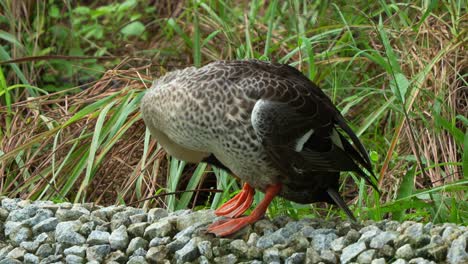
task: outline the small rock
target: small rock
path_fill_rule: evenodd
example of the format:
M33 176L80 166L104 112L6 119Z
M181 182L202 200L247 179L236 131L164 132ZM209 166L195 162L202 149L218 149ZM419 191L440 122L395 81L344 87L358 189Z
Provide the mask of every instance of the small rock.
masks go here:
M197 238L192 238L184 247L179 250L178 249L175 253L175 258L177 263L183 263L192 261L196 259L199 255L199 253L197 247L197 242L198 242Z
M254 232L258 234L263 235L269 234L277 230L277 227L270 221L263 219L256 222L255 221L254 228Z
M176 228L180 231L185 229L196 224L200 225L204 225L213 222L216 217L213 210L201 210L203 211L198 211L183 215L177 217L176 222Z
M127 233L127 230L125 226L120 226L111 233L109 237L109 242L112 249L118 249L122 250L127 248L129 241L129 237Z
M414 258L409 261L408 263L411 264L436 264L435 262L427 260L421 257L417 257L419 258Z
M45 209L39 209L34 216L34 217L28 219L22 222L30 226L34 226L45 220L52 218L53 218L54 214L51 210ZM50 231L52 231L51 229Z
M412 259L414 255L413 250L410 244L405 244L396 250L396 257L407 260Z
M98 231L96 230L91 232L87 240L87 243L90 245L94 245L109 244L109 239L110 235L108 232Z
M267 248L263 253L263 261L266 263L280 263L280 261L279 250L275 247L271 247L273 248Z
M189 242L190 238L185 236L183 236L173 241L166 245L170 253L173 253L178 250L182 248Z
M148 211L147 216L148 222L151 223L159 220L168 216L168 213L166 209L160 208L153 208Z
M394 264L407 264L407 261L403 259L400 258L398 259L391 263Z
M141 256L145 257L147 253L147 251L143 248L138 248L133 252L132 257L135 256Z
M285 260L285 264L301 264L305 262L305 253L299 252L295 252L297 253L294 253L289 257Z
M54 249L51 244L46 243L46 244L41 244L37 250L35 255L41 258L45 258L53 254L54 254Z
M168 244L171 240L171 238L169 237L162 237L164 238L158 237L156 237L152 239L149 244L149 247L153 247L157 246L164 245Z
M226 264L233 264L237 263L237 259L238 259L234 254L231 254L220 257L216 257L214 260L215 263Z
M424 227L422 223L413 223L407 227L403 233L414 239L416 239L421 236L423 235L423 233Z
M68 221L64 222L61 222L57 224L55 231L55 238L57 242L65 244L70 246L83 244L87 240L80 234L76 232L80 229L80 228L82 224L78 221Z
M39 264L39 257L36 256L30 253L26 253L24 256L23 263L26 264Z
M128 227L127 231L131 236L136 237L143 237L146 227L150 224L142 222L140 223L136 223L132 224Z
M171 223L166 217L166 220L163 219L150 225L145 229L144 236L147 239L152 239L155 237L162 237L167 236L172 232L173 228Z
M130 242L126 251L127 256L128 255L132 255L138 248L141 248L146 249L148 246L148 241L144 239L139 237L134 237Z
M343 250L348 244L345 237L340 237L334 240L330 243L330 247L333 251L338 252Z
M6 256L7 258L18 259L22 259L24 256L26 252L26 250L22 248L17 247L10 251Z
M376 253L376 250L374 249L370 249L365 251L358 255L357 262L361 264L370 264L375 257Z
M85 262L83 257L75 255L67 255L65 259L66 263L69 264L81 264Z
M320 255L318 251L311 247L306 249L306 257L305 255L306 260L305 263L307 264L311 263L312 264L317 263L321 261L321 259Z
M142 213L140 214L136 214L129 217L132 224L138 223L147 222L147 220L148 218L146 213Z
M42 233L45 232L54 231L58 223L58 219L54 217L52 217L47 219L46 219L33 226L33 233L36 234Z
M168 252L167 248L163 245L160 246L152 247L147 251L146 258L147 259L152 263L155 263L164 259L167 257Z
M9 235L10 241L11 239L12 244L16 246L21 244L23 242L31 239L33 236L32 230L28 227L24 226L19 226L19 227L12 231L13 232Z
M86 256L88 261L95 261L102 262L106 256L107 255L109 254L111 249L109 245L97 245L89 247L86 250Z
M62 222L77 220L83 215L88 214L90 214L90 212L84 208L80 207L75 207L77 208L69 209L65 209L61 208L57 210L55 216Z
M140 256L135 256L131 257L128 261L127 264L143 264L148 263L145 258L146 257Z
M83 258L85 257L86 253L86 247L82 246L73 246L64 250L64 254L67 256L70 255L74 255L79 256Z
M467 233L465 233L465 234L456 239L452 242L450 247L448 250L447 259L448 263L452 264L461 263L468 263L467 243Z
M116 263L127 263L128 258L127 257L122 251L118 250L117 251L111 252L111 253L107 255L105 263L115 262Z
M241 255L246 253L244 252L247 252L249 247L245 241L241 239L235 239L237 240L233 240L230 244L230 248L233 253L237 255Z
M393 241L397 238L397 234L396 234L393 232L389 232L385 231L387 232L382 232L373 238L371 239L370 246L372 248L379 249L381 248L388 243Z
M0 260L0 264L22 264L22 262L18 260L10 258L6 258L2 260Z
M202 255L209 259L211 259L213 258L212 245L210 241L200 241L197 246L200 253Z
M326 263L335 264L337 263L337 259L336 256L333 251L329 250L323 250L320 252L320 256L321 260L325 262Z
M371 264L386 264L385 258L380 258L372 260Z
M340 258L341 263L343 263L345 264L349 262L357 256L366 249L366 244L363 242L358 242L353 244L352 244L343 249L342 254Z

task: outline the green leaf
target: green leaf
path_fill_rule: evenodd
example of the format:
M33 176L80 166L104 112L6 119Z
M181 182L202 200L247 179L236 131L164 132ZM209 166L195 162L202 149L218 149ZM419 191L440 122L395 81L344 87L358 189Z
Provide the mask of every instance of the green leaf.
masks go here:
M61 14L60 16L60 11L58 7L56 5L52 5L50 8L48 13L49 15L50 16L54 18L60 18Z
M138 36L142 34L145 30L145 27L142 22L136 21L133 22L127 25L121 29L121 33L126 37L131 36Z
M390 81L390 85L393 92L402 102L405 102L406 97L405 97L409 86L409 82L407 78L401 73L395 73L395 77L391 83Z

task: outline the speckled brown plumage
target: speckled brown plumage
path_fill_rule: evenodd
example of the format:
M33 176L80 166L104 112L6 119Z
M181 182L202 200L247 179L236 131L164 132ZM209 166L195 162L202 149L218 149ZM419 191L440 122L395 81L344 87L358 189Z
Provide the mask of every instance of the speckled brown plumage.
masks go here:
M340 171L356 171L370 183L369 177L360 169L359 164L371 173L371 166L367 153L359 140L346 123L340 113L325 94L320 89L297 70L291 66L253 60L243 61L219 61L211 63L199 69L192 67L172 72L157 80L143 98L141 107L144 120L151 132L168 152L178 158L194 162L215 159L244 181L254 188L265 191L267 186L278 183L282 185L279 195L296 202L307 203L319 201L336 202L328 190L337 191ZM344 135L350 138L349 142Z

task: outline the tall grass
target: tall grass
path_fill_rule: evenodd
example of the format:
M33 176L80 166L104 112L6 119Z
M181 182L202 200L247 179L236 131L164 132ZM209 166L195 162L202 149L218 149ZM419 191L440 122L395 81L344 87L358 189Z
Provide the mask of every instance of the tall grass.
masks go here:
M216 208L240 189L240 183L223 171L204 164L193 165L168 157L144 128L139 111L139 101L152 80L175 68L203 65L213 60L255 58L291 64L321 86L337 105L369 150L383 195L379 197L352 173L343 173L342 191L356 213L363 219L383 219L464 222L468 221L467 185L468 179L467 85L466 80L466 1L459 0L398 3L385 1L347 4L324 1L274 1L257 0L246 2L211 0L188 1L162 1L153 8L127 1L121 6L100 1L91 6L63 6L57 1L40 1L22 6L11 2L2 2L0 39L6 44L0 48L1 69L0 74L1 127L0 132L0 194L15 197L105 203L132 203L152 196L184 189L190 190L207 187L224 191L216 193L187 192L179 195L159 196L155 199L138 202L139 206L163 206L175 210L196 206ZM300 205L278 198L270 208L271 215L285 214L292 217L345 215L338 210L320 205ZM63 69L57 61L32 59L16 63L7 63L12 58L54 54L69 55L115 55L111 61L86 60L64 61ZM61 38L57 27L50 26L60 21L73 44ZM47 16L44 12L55 8L67 12L64 16ZM20 28L40 33L27 38ZM133 21L126 21L123 12L135 14ZM59 77L64 71L68 74L63 85ZM75 31L78 21L88 26ZM93 21L103 21L108 24L94 26ZM262 194L257 193L254 201L260 201ZM92 80L82 87L83 80Z

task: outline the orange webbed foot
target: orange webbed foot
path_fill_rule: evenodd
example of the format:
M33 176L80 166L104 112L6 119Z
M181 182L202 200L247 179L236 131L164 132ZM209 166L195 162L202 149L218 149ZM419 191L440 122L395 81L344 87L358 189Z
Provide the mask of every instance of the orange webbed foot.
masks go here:
M244 213L252 204L255 191L249 184L245 183L240 193L239 193L215 211L216 216L224 216L234 218L238 217Z
M265 193L265 197L252 212L251 215L239 218L231 219L225 219L218 221L214 223L209 226L207 231L221 237L230 235L238 231L244 227L257 221L262 218L266 211L273 198L280 192L281 188L281 184L269 185ZM232 213L237 215L236 210L237 208L241 208L239 205L227 214ZM244 212L245 211L243 208L237 210Z

